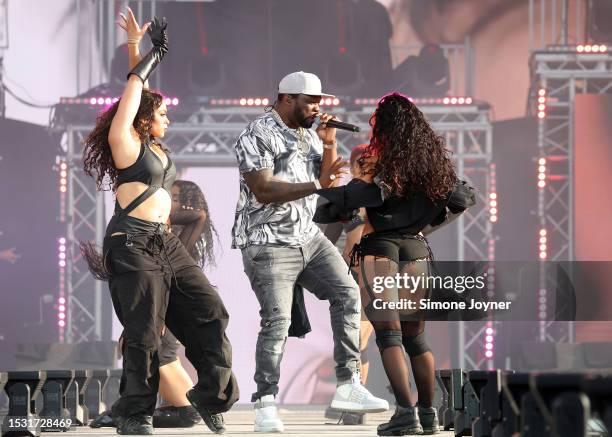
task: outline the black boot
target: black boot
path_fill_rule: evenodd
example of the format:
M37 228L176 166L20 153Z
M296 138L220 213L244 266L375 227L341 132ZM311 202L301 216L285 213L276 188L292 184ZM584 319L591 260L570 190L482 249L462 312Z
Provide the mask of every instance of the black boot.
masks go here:
M137 414L127 418L117 429L117 434L128 435L152 435L154 431L152 423L152 416L141 414Z
M208 427L211 431L217 434L223 434L225 431L224 421L223 416L219 413L214 413L204 406L197 403L197 396L194 388L187 392L186 397L190 401L192 405L198 412Z
M423 434L429 435L433 434L437 434L440 432L437 411L435 407L424 407L418 406L418 413L419 419L423 429Z
M416 409L413 407L403 407L397 406L395 413L387 423L380 424L377 429L377 434L380 436L397 436L422 434L423 430L416 413Z

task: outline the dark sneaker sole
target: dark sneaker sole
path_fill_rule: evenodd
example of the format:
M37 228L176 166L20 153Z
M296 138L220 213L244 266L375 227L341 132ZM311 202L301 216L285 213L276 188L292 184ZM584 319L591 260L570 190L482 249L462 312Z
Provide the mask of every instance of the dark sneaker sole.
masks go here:
M377 435L382 436L393 436L416 435L420 435L423 433L423 429L419 426L415 427L408 427L400 428L388 429L381 431L377 431Z
M199 406L192 399L193 395L192 395L191 390L185 395L191 404L198 412L209 429L211 431L216 434L222 434L226 431L224 426L218 427L212 420L211 414L207 409L203 408L201 410ZM205 412L203 415L202 412L203 409Z

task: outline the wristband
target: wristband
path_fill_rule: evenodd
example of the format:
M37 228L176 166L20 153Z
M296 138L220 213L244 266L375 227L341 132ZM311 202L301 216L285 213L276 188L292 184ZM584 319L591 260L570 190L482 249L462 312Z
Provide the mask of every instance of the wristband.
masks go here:
M329 143L323 143L324 150L325 149L333 149L337 146L337 142L335 140L334 142L327 144Z
M322 187L318 179L316 179L312 181L314 184L316 188L316 190L318 190L322 189Z

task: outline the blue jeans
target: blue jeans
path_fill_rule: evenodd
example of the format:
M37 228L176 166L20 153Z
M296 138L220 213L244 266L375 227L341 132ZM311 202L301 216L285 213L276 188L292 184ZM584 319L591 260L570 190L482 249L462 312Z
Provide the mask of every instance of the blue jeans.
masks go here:
M257 392L252 395L252 402L265 395L278 393L278 384L280 373L280 365L291 321L291 309L294 285L299 284L311 292L320 299L329 301L334 344L334 359L336 363L336 375L339 382L350 380L353 373L358 372L359 354L360 299L358 286L350 273L344 260L334 245L321 232L301 247L282 247L262 245L248 246L242 250L244 268L260 305L261 326L256 347L256 362L255 381L257 385Z

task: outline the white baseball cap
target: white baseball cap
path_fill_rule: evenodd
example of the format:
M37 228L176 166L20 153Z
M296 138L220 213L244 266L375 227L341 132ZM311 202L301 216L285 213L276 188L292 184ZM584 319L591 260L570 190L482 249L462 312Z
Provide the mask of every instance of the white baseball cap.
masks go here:
M321 92L321 81L315 74L298 71L299 72L294 72L287 75L280 81L278 88L278 94L301 94L326 97L335 97L332 95Z

